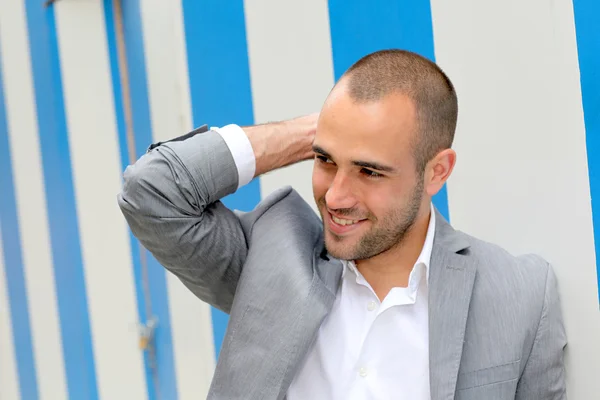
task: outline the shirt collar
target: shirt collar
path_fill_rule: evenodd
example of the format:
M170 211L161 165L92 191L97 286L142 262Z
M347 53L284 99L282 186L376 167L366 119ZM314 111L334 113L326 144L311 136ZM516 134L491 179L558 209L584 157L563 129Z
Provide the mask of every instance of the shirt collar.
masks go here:
M420 281L422 271L424 268L427 281L428 283L431 259L435 234L436 218L435 210L432 203L430 207L431 209L429 223L427 232L424 244L420 254L415 263L409 277L409 287L416 289ZM342 260L344 267L342 274L343 278L348 270L352 271L358 278L363 276L357 269L354 261Z

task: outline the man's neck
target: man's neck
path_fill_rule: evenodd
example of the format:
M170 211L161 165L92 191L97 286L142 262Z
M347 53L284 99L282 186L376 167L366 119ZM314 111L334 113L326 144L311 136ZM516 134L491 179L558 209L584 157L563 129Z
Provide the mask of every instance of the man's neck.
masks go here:
M395 287L407 287L410 274L422 251L426 238L428 230L431 211L429 207L423 214L418 216L413 225L404 237L400 243L388 250L374 257L368 259L355 261L357 268L371 286L381 302L385 298L391 289Z

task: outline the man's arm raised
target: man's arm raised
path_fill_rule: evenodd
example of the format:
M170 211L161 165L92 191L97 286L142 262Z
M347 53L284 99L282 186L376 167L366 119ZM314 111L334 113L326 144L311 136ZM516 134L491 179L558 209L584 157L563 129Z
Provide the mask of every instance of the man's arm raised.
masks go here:
M177 276L200 299L226 312L230 310L238 280L248 252L245 234L237 216L223 205L219 199L234 192L252 177L312 157L311 147L316 125L316 114L287 121L237 129L238 133L209 131L183 140L165 143L155 148L125 170L123 188L118 197L118 203L133 233L161 264ZM252 159L246 163L254 167L254 173L247 177L247 165L241 169L237 162L244 151ZM235 138L243 133L248 136Z

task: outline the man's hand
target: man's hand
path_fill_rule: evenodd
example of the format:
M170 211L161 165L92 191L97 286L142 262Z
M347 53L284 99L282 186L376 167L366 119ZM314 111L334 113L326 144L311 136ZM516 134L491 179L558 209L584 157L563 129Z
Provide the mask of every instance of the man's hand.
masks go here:
M270 171L302 161L313 158L312 146L316 130L319 113L315 113L308 115L285 121L247 127L242 128L247 135L253 148L256 161L256 168L255 177Z

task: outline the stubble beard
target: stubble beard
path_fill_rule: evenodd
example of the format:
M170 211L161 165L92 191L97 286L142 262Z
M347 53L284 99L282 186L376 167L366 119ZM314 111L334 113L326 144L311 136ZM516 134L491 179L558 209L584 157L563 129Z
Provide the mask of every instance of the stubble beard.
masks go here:
M367 232L360 238L357 244L351 247L339 248L334 244L343 242L346 238L337 235L329 231L325 232L325 245L329 254L338 259L345 260L363 260L374 257L396 246L400 245L406 236L414 225L420 209L423 196L423 180L419 179L417 184L413 189L407 205L401 209L394 210L380 220L370 217L371 223L376 224L379 222L380 226L376 225ZM324 199L321 199L319 209L324 220L323 213L327 212ZM352 215L352 210L335 210L343 215Z

